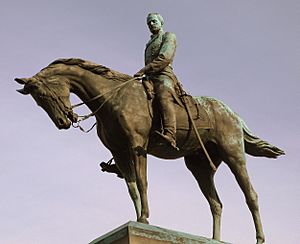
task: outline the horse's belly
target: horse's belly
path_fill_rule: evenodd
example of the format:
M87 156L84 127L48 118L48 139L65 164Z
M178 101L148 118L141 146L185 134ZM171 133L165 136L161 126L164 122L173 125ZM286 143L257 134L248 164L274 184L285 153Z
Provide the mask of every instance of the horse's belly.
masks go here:
M155 136L155 133L150 139L148 149L148 153L159 158L168 159L176 159L191 154L200 148L200 144L193 130L186 130L178 129L176 133L176 143L179 151L176 150L169 145L159 137ZM198 132L200 136L204 143L209 139L209 129L199 129Z

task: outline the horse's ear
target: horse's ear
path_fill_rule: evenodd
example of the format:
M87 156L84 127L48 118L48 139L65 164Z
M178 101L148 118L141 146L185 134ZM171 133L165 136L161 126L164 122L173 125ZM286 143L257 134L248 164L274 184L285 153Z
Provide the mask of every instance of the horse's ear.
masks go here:
M20 84L24 85L28 83L28 78L15 78L15 81L19 83Z
M15 78L15 81L20 84L22 85L26 85L27 84L29 79L27 78ZM25 95L26 95L30 94L27 88L26 91L23 87L22 89L18 89L17 91L22 94Z
M24 95L26 95L30 94L28 90L26 90L23 88L21 89L17 89L18 92Z

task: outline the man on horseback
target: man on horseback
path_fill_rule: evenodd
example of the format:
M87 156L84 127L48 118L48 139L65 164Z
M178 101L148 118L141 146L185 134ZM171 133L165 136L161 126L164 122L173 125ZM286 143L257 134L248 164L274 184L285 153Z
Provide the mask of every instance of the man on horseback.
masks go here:
M176 50L176 37L174 33L168 32L164 32L162 27L164 23L163 17L158 13L150 13L147 17L147 24L151 33L152 33L151 38L146 45L145 54L145 66L133 76L137 77L141 77L145 75L144 82L150 81L153 82L154 91L158 100L160 112L162 117L163 133L159 133L172 147L177 149L175 137L176 131L176 121L175 110L173 100L174 100L173 95L175 92L175 86L178 82L176 76L173 71L172 65Z

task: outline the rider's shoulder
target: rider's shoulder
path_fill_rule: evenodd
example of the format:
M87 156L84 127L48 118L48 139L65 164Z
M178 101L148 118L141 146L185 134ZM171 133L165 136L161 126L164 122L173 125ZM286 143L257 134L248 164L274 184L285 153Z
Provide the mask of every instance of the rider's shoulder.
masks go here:
M164 38L171 39L176 39L176 35L172 32L165 32L164 34Z

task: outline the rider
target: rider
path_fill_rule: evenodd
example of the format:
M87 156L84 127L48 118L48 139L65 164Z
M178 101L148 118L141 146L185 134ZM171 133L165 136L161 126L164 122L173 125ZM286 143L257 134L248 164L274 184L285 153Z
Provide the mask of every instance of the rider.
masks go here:
M163 31L163 27L164 21L162 16L158 13L150 13L147 17L147 24L151 33L152 33L151 38L146 45L145 54L145 66L133 76L137 77L141 77L145 75L145 79L153 82L155 93L158 101L163 123L163 134L159 133L172 147L177 149L175 137L176 131L176 121L175 110L173 100L173 95L175 91L175 86L177 83L177 79L173 71L172 65L176 50L176 37L174 33Z
M162 115L163 129L163 134L159 133L173 148L177 150L175 137L176 131L176 123L175 110L173 100L173 95L175 92L175 86L178 82L176 76L173 71L172 64L176 50L176 37L174 33L168 32L164 32L162 27L164 23L163 17L158 13L150 13L147 17L147 24L151 33L152 33L151 38L146 45L145 54L145 66L133 76L138 77L142 77L146 74L145 80L153 82L156 96L159 103L160 111ZM103 162L100 165L103 172L116 173L121 178L123 178L115 164L111 164L111 160L108 164Z

